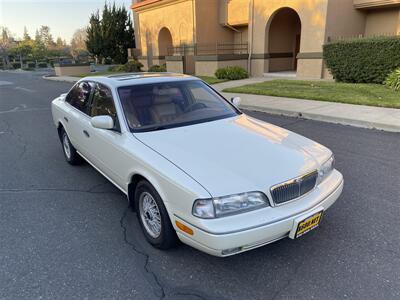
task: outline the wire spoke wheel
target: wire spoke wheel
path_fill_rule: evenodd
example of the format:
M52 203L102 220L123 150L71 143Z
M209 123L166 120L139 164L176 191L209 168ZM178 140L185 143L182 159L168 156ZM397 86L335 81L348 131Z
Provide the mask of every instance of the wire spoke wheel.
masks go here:
M63 140L63 147L65 154L69 160L71 157L71 150L69 140L67 135L65 134L64 133Z
M162 228L161 217L159 208L155 200L151 194L147 192L143 192L139 198L139 211L141 219L147 233L153 238L157 238L160 236Z

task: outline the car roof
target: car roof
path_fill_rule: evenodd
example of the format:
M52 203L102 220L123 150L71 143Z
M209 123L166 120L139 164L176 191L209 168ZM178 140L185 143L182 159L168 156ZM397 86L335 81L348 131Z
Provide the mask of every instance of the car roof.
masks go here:
M138 72L136 73L126 73L116 74L101 76L91 76L82 78L80 81L92 81L102 83L107 85L111 87L116 87L134 85L139 85L143 84L156 83L176 81L189 80L199 80L198 78L191 76L183 74L164 72L157 73L155 72Z

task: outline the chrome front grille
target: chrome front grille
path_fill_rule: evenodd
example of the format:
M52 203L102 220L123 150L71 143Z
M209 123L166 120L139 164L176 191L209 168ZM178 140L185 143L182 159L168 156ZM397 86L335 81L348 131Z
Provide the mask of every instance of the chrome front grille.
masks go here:
M271 189L271 193L273 200L275 204L281 204L297 198L307 193L312 190L315 186L317 180L318 174L317 170L312 172L304 175L288 181L274 186Z

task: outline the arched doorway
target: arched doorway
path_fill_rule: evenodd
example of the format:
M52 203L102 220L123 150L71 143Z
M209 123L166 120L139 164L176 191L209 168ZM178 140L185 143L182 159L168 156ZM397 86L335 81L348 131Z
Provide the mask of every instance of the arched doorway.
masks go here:
M160 30L158 37L158 44L159 56L167 56L168 54L168 48L170 48L173 46L173 42L171 33L168 28L164 27Z
M273 14L267 24L266 31L266 51L269 55L268 66L267 72L292 71L297 70L297 55L300 51L301 29L301 21L299 16L295 10L287 7L278 10Z

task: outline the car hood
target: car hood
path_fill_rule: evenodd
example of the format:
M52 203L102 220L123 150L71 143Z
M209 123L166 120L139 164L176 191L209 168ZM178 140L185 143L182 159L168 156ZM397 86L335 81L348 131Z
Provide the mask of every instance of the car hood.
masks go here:
M331 153L329 149L317 143L299 135L279 127L244 115L220 120L175 128L143 133L134 133L137 138L177 166L203 186L214 197L249 191L262 191L269 195L269 190L271 186L317 169L321 163L330 157Z

